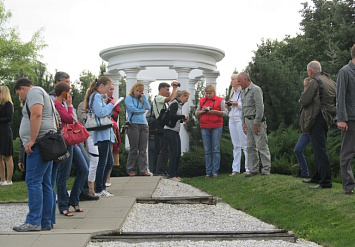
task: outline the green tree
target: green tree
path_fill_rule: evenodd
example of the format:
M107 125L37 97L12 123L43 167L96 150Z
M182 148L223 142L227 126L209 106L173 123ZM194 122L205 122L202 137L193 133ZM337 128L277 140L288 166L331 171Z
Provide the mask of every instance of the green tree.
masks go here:
M9 20L12 16L11 12L6 10L2 0L0 0L0 69L0 81L10 80L14 80L18 75L24 75L30 77L30 75L34 75L34 70L38 65L39 51L43 49L46 45L43 43L41 35L41 30L37 31L32 37L30 41L26 42L22 42L18 30L15 28L7 27L6 25Z

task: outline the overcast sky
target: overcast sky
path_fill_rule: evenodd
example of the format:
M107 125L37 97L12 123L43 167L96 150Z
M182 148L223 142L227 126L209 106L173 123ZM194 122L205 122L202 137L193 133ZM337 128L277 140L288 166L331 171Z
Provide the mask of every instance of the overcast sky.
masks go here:
M235 68L241 72L252 59L253 52L261 42L261 38L282 40L286 35L296 36L300 32L299 27L301 16L299 12L302 8L301 3L307 0L204 0L178 0L174 1L164 0L4 0L5 8L13 13L9 26L18 28L23 41L28 41L37 30L43 28L42 34L44 41L49 46L40 53L44 56L42 60L47 65L49 72L54 74L56 69L68 72L72 81L78 80L81 71L88 70L97 75L102 61L99 55L100 50L115 46L142 43L183 43L209 46L221 49L225 52L225 58L216 65L221 74L217 81L218 92L222 94L230 82L230 76Z

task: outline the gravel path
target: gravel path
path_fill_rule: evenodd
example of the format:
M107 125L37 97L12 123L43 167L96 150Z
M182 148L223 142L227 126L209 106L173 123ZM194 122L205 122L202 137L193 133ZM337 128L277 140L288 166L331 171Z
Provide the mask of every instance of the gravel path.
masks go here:
M132 210L122 227L122 232L156 232L179 231L239 231L262 230L271 230L276 229L275 226L265 223L241 211L235 210L227 204L221 202L216 205L192 204L143 204L137 203ZM136 246L141 247L161 246L168 247L198 246L209 247L230 246L261 247L319 247L319 245L299 238L296 243L292 243L278 240L268 241L257 241L253 240L235 241L176 241L156 242L134 243L117 242L89 243L87 247L113 247L117 246L128 247ZM207 194L187 184L176 182L166 179L162 179L152 197L206 196Z
M122 231L126 232L171 231L238 231L261 230L269 230L276 229L274 226L263 222L241 211L235 210L227 204L221 202L216 205L190 204L136 204L122 227ZM253 240L235 241L176 241L158 242L132 243L117 242L89 243L86 247L130 247L134 246L141 247L184 247L188 246L219 247L235 247L233 246L248 247L320 247L321 246L299 238L296 243L292 243L284 241L257 241ZM28 212L28 204L0 204L0 232L11 232L13 226L22 224ZM152 197L206 196L207 194L187 184L176 182L166 179L162 179Z

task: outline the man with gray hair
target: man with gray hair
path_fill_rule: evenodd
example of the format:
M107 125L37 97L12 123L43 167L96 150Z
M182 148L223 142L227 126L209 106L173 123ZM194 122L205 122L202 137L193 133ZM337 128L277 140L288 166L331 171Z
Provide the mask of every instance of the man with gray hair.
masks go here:
M307 87L301 95L300 102L300 106L304 109L311 108L316 104L320 104L320 108L315 106L316 111L309 115L309 119L307 128L310 128L310 139L312 148L314 155L314 162L315 170L311 179L301 180L305 183L316 183L316 186L309 186L313 189L332 188L330 161L326 144L327 136L327 132L333 122L333 117L335 101L336 87L335 82L330 79L326 74L322 72L321 65L318 61L312 61L307 66L307 70L308 74L311 79L309 82Z
M252 83L249 76L245 71L237 75L237 80L243 90L242 95L242 105L243 103L242 114L243 130L247 137L248 166L250 173L245 175L245 177L251 177L259 174L259 157L258 153L260 153L262 168L261 175L270 175L271 165L271 156L269 151L267 135L266 131L267 127L264 112L263 93L260 87Z
M342 141L341 142L340 161L340 165L342 178L343 188L346 194L350 195L354 193L354 188L355 184L354 177L351 165L353 157L355 156L355 141L354 143L355 135L355 43L351 49L351 54L352 60L349 61L349 63L339 70L337 78L337 125L341 132Z

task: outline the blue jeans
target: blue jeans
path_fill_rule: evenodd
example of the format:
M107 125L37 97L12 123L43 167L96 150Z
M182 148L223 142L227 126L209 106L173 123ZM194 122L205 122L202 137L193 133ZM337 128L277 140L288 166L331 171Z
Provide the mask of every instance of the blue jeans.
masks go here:
M168 144L170 154L169 167L169 178L178 177L178 168L180 164L181 152L181 142L179 132L167 129L164 129L164 137L165 137Z
M52 208L53 198L52 200L53 193L53 189L51 183L51 179L53 161L45 162L41 158L38 147L36 143L32 148L33 153L27 155L26 164L26 181L28 192L28 200L29 212L27 215L25 223L28 223L44 227L51 227Z
M101 191L106 190L106 186L105 184L107 180L109 172L112 167L113 163L112 149L112 145L111 141L107 140L108 141L100 141L97 143L99 154L99 159L96 172L95 187L95 192L98 193L103 192Z
M79 205L79 197L86 179L88 175L88 166L85 159L77 145L71 145L69 148L70 155L69 159L65 162L60 164L58 170L57 183L58 205L59 211L67 210L69 208L68 204L75 205ZM67 187L66 189L67 181L70 175L71 166L73 162L76 167L76 174L74 182L71 191L70 197L68 199Z
M307 162L303 153L305 149L308 145L310 142L310 135L308 134L302 133L295 147L294 151L297 158L298 162L300 166L300 171L301 171L300 175L306 177L310 176L309 175L309 172Z
M205 157L206 171L206 175L213 176L211 175L218 174L218 173L220 165L220 143L222 131L222 127L218 127L218 128L207 129L203 128L201 129L203 145L204 145Z
M51 222L52 224L56 224L56 192L54 188L56 180L57 180L58 171L59 167L60 164L56 163L53 163L52 170L51 180L51 184L53 189L53 201L52 205Z

